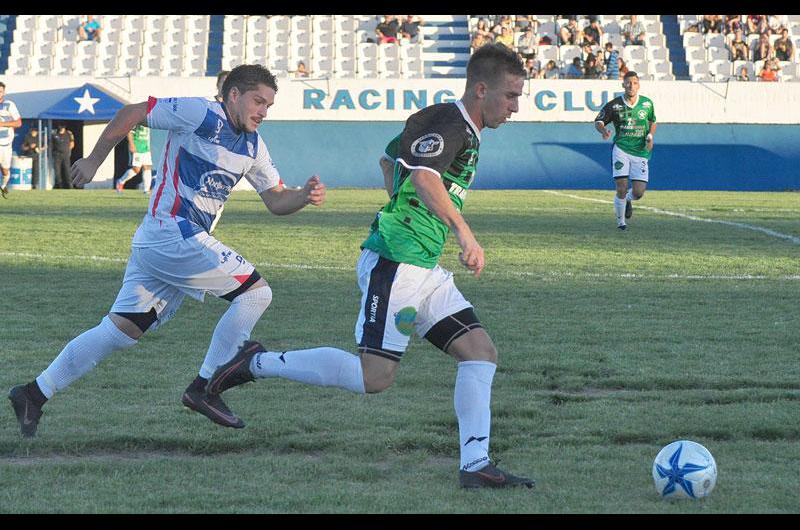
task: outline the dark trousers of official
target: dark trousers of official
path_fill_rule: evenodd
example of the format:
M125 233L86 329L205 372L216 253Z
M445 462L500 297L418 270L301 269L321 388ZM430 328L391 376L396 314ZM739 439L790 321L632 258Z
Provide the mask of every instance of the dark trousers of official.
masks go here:
M64 189L71 189L73 188L70 175L70 157L68 154L64 154L54 153L55 176L56 175L54 187Z
M31 173L32 178L31 180L32 188L35 189L39 186L39 155L31 156L32 160L32 175Z

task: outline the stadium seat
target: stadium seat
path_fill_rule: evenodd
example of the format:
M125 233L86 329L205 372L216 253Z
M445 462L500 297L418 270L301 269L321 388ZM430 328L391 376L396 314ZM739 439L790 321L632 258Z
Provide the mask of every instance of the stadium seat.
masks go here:
M648 61L648 73L655 75L660 74L667 73L671 73L671 67L669 61L655 59Z
M335 49L333 45L327 44L321 44L317 45L312 45L313 58L322 60L327 59L332 59L335 57Z
M733 75L738 76L743 65L746 68L750 79L755 81L755 64L750 61L742 61L741 60L733 62Z
M315 31L312 35L312 44L314 47L323 46L334 46L335 40L335 35L333 31Z
M272 34L273 33L288 33L290 29L289 19L290 17L283 15L275 15L268 18L268 32Z
M372 43L359 43L357 46L357 57L359 60L364 59L378 59L378 51L379 45Z
M552 45L539 45L537 57L543 64L547 61L551 60L558 61L559 57L558 58L559 53L558 46Z
M646 59L646 52L644 46L629 45L631 46L625 46L622 51L622 56L625 61L628 62L635 60L642 60Z
M401 63L398 57L384 57L379 60L378 68L379 76L381 78L397 79L401 77L402 73L401 68Z
M424 64L421 58L409 57L401 57L401 70L404 78L410 78L412 79L424 77Z
M688 32L683 34L683 44L685 48L694 47L705 47L705 43L703 35L704 34L692 32Z
M334 77L339 78L352 78L355 76L356 64L354 57L337 57L334 61Z
M728 49L724 47L709 47L706 51L706 60L711 61L728 60L730 57L730 53Z
M574 45L561 45L559 49L560 60L565 64L569 65L573 61L574 57L581 57L581 47Z
M728 80L732 74L732 63L727 60L714 60L709 63L709 72L714 81L723 82Z
M311 62L310 67L313 77L326 77L332 75L334 70L334 63L332 58L321 58L314 57Z
M334 29L334 20L333 16L329 15L312 15L312 30L313 34L324 33L333 33Z
M358 57L357 66L356 78L362 79L367 78L378 78L378 61L376 57Z
M649 47L648 45L647 50L647 55L648 61L669 61L669 53L668 48L659 46L657 47Z
M704 47L700 46L692 46L690 47L686 47L685 49L686 61L706 61L706 52Z
M390 59L399 60L400 54L400 50L401 46L393 44L388 44L386 45L381 45L377 46L378 56L379 59Z
M351 34L355 32L357 27L357 22L353 16L349 15L334 15L334 27L337 34L345 33L349 33Z

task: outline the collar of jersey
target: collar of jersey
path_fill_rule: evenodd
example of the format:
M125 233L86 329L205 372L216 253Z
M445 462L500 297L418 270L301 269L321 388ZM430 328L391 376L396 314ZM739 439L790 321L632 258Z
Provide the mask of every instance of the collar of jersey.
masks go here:
M638 103L641 96L638 93L635 102L631 105L628 104L624 95L623 93L622 99L624 104L629 108L634 108Z
M470 126L480 142L481 139L480 132L476 125L474 124L466 110L461 100L456 100L455 104L460 111L462 115L465 120Z

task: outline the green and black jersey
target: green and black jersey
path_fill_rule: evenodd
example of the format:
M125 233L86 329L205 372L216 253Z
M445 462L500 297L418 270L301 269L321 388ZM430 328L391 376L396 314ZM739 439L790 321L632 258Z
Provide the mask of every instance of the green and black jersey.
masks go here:
M480 139L479 131L470 118L460 101L454 103L436 104L417 112L408 119L402 133L391 141L386 149L386 156L394 160L393 192L389 201L378 213L370 228L370 234L361 247L367 248L390 260L430 268L435 267L441 255L449 228L424 205L409 177L414 169L425 169L439 174L455 208L461 212L467 191L472 183L476 172Z
M602 108L594 121L601 121L606 125L613 122L615 129L615 136L612 142L624 152L634 156L650 159L652 152L646 149L646 136L649 132L651 124L656 122L656 118L653 103L649 98L639 95L635 105L629 106L624 100L624 96L620 96L611 100Z

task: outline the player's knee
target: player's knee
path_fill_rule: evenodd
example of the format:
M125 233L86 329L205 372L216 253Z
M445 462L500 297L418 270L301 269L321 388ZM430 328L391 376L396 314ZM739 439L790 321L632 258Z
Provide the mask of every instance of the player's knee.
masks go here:
M498 353L496 349L492 343L483 347L476 352L476 360L479 360L491 362L497 365L498 357Z
M370 394L379 393L389 388L394 383L394 374L370 374L364 373L364 384L365 392Z
M639 191L633 190L632 193L632 198L633 196L634 200L638 200L642 198L644 194L644 191Z

